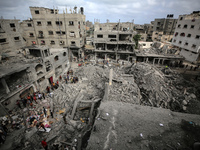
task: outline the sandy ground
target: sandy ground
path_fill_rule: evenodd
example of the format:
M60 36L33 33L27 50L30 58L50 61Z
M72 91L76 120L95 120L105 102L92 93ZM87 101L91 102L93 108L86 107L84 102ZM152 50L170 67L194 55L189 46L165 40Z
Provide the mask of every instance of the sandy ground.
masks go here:
M182 113L173 112L167 109L150 107L124 103L120 102L102 102L100 108L100 115L95 122L96 126L96 131L94 130L91 135L87 149L90 150L104 150L102 149L111 150L156 150L154 149L161 150L183 149L186 148L190 149L196 137L191 137L182 129L181 124L181 120L184 119L189 122L193 122L200 125L200 116Z

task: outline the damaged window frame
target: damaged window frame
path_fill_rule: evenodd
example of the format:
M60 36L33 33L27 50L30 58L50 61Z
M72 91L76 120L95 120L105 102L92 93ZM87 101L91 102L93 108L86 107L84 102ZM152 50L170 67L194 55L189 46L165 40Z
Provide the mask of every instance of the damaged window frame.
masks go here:
M47 21L47 26L52 26L52 22L51 21Z
M34 37L34 33L29 33L29 37Z
M69 21L69 26L74 26L74 21Z
M10 27L12 28L16 27L15 24L16 23L10 23Z
M35 14L40 14L39 10L35 10Z
M1 40L0 38L0 44L6 43L7 41L7 39L6 38L2 38Z
M51 40L50 43L51 45L55 45L55 41L53 40Z
M42 25L41 21L37 21L37 26L42 26Z
M62 21L55 21L55 24L59 26L62 26Z
M51 31L48 31L49 36L50 35L53 35L53 31L49 30Z
M97 38L103 38L103 34L97 34Z
M19 35L18 37L14 37L15 42L16 41L19 41L20 39Z
M28 28L29 27L32 27L32 24L31 23L27 23Z

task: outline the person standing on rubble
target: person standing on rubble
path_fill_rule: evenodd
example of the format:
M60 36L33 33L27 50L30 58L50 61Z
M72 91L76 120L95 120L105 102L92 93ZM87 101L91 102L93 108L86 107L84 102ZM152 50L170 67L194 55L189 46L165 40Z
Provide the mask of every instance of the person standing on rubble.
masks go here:
M16 102L16 106L17 104L19 108L22 109L20 103L18 99Z
M36 103L38 102L36 101L37 99L35 95L33 98Z
M30 95L31 100L33 103L33 97L34 96Z
M45 98L45 93L43 91L42 96L44 100Z
M26 100L23 98L21 98L21 100L23 104L24 107L26 107Z
M50 108L50 112L52 119L53 117L53 112Z
M41 93L38 93L38 99L40 99L41 101L42 97Z
M39 128L43 128L46 133L46 129L43 123L41 121L39 127Z
M43 111L46 118L46 110L43 106Z
M68 83L68 81L66 77L65 81L67 85Z
M27 97L27 100L31 101L31 96L29 94Z
M50 94L50 87L48 85L46 89L48 94L49 92Z

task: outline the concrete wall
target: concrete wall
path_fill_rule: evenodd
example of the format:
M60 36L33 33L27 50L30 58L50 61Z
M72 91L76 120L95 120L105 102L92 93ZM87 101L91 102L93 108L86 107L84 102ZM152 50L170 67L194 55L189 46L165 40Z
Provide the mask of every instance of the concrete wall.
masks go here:
M25 71L27 79L28 80L25 81L29 83L23 84L27 86L20 88L13 90L15 91L10 91L5 98L1 102L3 101L3 105L6 101L10 101L10 104L7 106L6 107L10 109L11 109L16 106L16 100L20 99L19 98L19 95L28 87L34 87L34 91L38 90L40 91L44 91L49 84L50 86L49 78L52 77L53 77L53 81L56 82L59 78L60 75L62 75L67 72L70 66L68 58L68 49L50 49L50 51L48 54L48 56L45 55L44 51L49 49L45 48L41 48L39 47L34 50L41 50L42 57L38 57L40 58L34 62L30 63L29 64L29 65ZM46 69L47 65L46 62L49 61L52 66L50 70L48 72ZM57 58L58 56L58 61L56 58L55 60L55 56ZM59 67L59 71L57 74L58 69ZM4 77L5 79L8 77Z
M186 59L192 61L196 61L197 55L199 55L200 49L200 28L199 23L200 25L200 19L199 14L192 14L188 15L180 15L177 23L175 32L173 37L172 44L186 50L184 50L182 51L182 55L186 57ZM186 52L186 51L190 51L191 52ZM189 54L187 57L186 54ZM199 36L198 38L196 37ZM193 53L192 55L190 54ZM192 27L193 25L193 29ZM190 33L190 37L189 35ZM195 44L195 48L194 46Z
M24 46L25 46L25 42L21 34L21 32L19 24L19 20L0 19L0 48L0 52L11 51L18 49ZM5 41L1 41L4 39L5 39Z
M85 42L85 33L86 35L85 26L85 15L84 15L80 13L65 13L59 14L58 10L56 9L51 9L40 7L30 7L31 15L32 13L33 23L33 27L35 31L37 44L40 45L46 45L53 48L62 47L67 47L74 46L79 47L79 48L83 46ZM25 34L29 34L30 31L25 31L24 29ZM48 31L52 31L53 33L51 36ZM69 22L73 21L73 25L70 25ZM42 33L44 34L39 34L40 31L44 32ZM40 22L42 24L37 24ZM32 42L28 42L29 44ZM75 42L75 44L71 43ZM60 33L61 30L61 35ZM73 32L74 34L71 33Z
M184 49L181 49L180 55L184 57L185 57L186 60L191 62L195 62L198 58L199 57L199 53L195 54L197 53L193 53L190 51L188 51Z
M151 47L153 42L149 42L139 41L139 45L141 46L138 46L142 49L149 48Z

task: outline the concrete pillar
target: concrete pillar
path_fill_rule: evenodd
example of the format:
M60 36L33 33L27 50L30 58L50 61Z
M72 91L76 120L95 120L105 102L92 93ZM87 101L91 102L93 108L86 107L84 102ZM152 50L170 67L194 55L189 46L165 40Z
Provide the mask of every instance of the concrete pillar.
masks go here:
M1 78L1 82L4 88L6 89L6 90L7 95L10 91L10 90L4 78Z
M43 54L43 50L40 50L41 57L44 58Z
M158 64L160 64L160 57L158 60Z
M153 60L153 66L155 62L155 57Z
M113 71L112 67L110 70L109 77L109 85L112 85L113 72Z
M148 56L146 59L146 63L148 63Z
M109 89L109 84L107 83L105 83L105 91L104 95L103 100L104 101L108 99Z
M107 44L105 42L105 50L107 50Z
M104 59L107 60L107 55L106 53Z
M95 104L93 100L92 105L90 111L90 116L89 117L90 121L89 119L89 123L90 125L93 117L93 114L92 116Z
M163 59L162 64L163 65L165 60L166 59Z
M94 56L95 62L96 60L96 51Z

